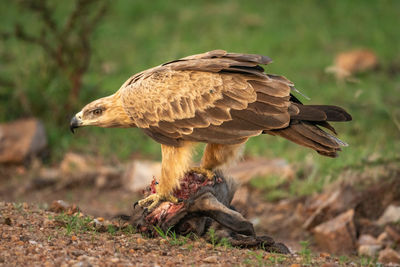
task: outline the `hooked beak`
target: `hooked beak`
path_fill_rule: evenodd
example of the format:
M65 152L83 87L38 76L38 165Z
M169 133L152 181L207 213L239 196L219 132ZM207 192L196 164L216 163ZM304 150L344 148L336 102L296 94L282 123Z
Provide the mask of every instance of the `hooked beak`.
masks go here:
M78 116L74 116L71 120L70 125L70 129L72 133L74 133L74 129L80 127L82 125L82 121L81 120L76 117Z

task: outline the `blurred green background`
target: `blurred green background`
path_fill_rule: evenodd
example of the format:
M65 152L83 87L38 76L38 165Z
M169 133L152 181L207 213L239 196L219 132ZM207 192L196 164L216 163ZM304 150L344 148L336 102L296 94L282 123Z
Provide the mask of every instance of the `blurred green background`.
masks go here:
M307 194L320 189L327 183L337 178L343 168L360 168L372 161L389 161L398 159L400 148L400 74L395 71L400 61L400 1L385 1L345 0L319 1L304 0L294 1L169 1L161 0L145 1L116 0L109 2L104 16L99 21L90 36L91 50L90 64L84 74L79 95L68 108L64 108L70 86L62 72L53 71L54 67L43 49L39 45L22 41L15 36L15 25L19 24L27 34L42 36L43 18L25 6L28 1L0 1L0 122L10 121L18 118L34 116L40 118L46 125L50 146L49 164L58 162L66 151L74 151L98 155L110 161L124 161L139 153L147 158L160 159L160 146L136 129L108 129L90 128L80 129L75 136L69 133L69 119L87 102L114 93L130 75L170 60L215 49L222 49L233 52L258 53L271 57L275 62L267 66L266 71L286 76L311 100L298 96L306 104L333 104L342 106L353 115L353 122L335 125L342 139L350 144L336 159L322 157L313 151L296 145L281 138L266 136L253 137L248 143L245 154L252 156L281 157L298 166L298 179L293 182L289 191L297 195ZM325 73L324 69L331 64L336 53L357 48L369 48L379 56L380 70L357 76L359 83L339 84L332 75ZM48 1L56 26L62 28L77 1ZM88 16L105 1L92 1L93 8L82 15ZM312 171L305 176L303 168L312 164ZM48 37L49 42L58 42Z

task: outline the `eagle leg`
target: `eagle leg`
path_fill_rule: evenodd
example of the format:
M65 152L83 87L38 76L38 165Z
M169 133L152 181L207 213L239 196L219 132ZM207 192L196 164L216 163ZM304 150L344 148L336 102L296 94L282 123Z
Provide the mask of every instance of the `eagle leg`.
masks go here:
M244 147L243 144L248 140L246 139L242 143L230 145L224 144L210 144L212 143L207 144L202 158L201 165L201 169L209 170L213 170L226 164L233 162L238 159Z
M177 198L173 196L174 190L179 189L180 185L180 179L182 178L189 168L191 160L193 144L192 142L183 142L182 146L178 147L170 146L161 144L161 148L162 156L161 176L156 187L155 193L142 200L138 202L139 206L144 207L147 205L150 205L146 208L151 211L162 201L169 201L175 203L179 202Z

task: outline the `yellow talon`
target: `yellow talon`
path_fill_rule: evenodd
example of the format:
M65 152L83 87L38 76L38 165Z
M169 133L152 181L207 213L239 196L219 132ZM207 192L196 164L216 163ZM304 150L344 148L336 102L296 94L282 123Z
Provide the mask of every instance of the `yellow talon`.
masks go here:
M155 193L156 194L151 194L151 195L137 202L140 207L144 207L148 204L150 204L151 205L147 206L147 210L151 211L152 210L157 207L160 202L164 201L168 201L173 203L177 203L178 201L179 200L175 197L171 195L163 196L159 194Z
M193 167L189 170L191 171L199 174L201 174L208 178L206 179L212 180L214 178L215 174L211 170L201 167Z

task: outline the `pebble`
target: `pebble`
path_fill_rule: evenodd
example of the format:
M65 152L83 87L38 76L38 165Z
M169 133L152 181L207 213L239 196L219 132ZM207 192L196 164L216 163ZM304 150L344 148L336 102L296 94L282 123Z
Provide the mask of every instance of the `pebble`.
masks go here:
M218 263L218 257L214 255L212 256L210 256L203 259L204 262L211 263Z
M382 247L381 245L360 245L358 249L358 255L361 256L366 256L371 257L371 258L376 256L378 252Z
M330 258L331 256L329 253L325 252L321 252L320 255L320 257L325 258Z
M207 249L213 249L213 245L209 243L207 243L206 246Z
M390 248L387 248L379 252L378 262L385 264L393 263L396 264L400 264L400 254Z
M109 260L113 263L117 263L121 260L118 258L112 258Z
M380 245L379 241L375 238L373 236L366 234L364 234L360 236L358 240L358 244L361 245Z
M322 267L339 267L339 265L335 263L325 263L320 266Z

